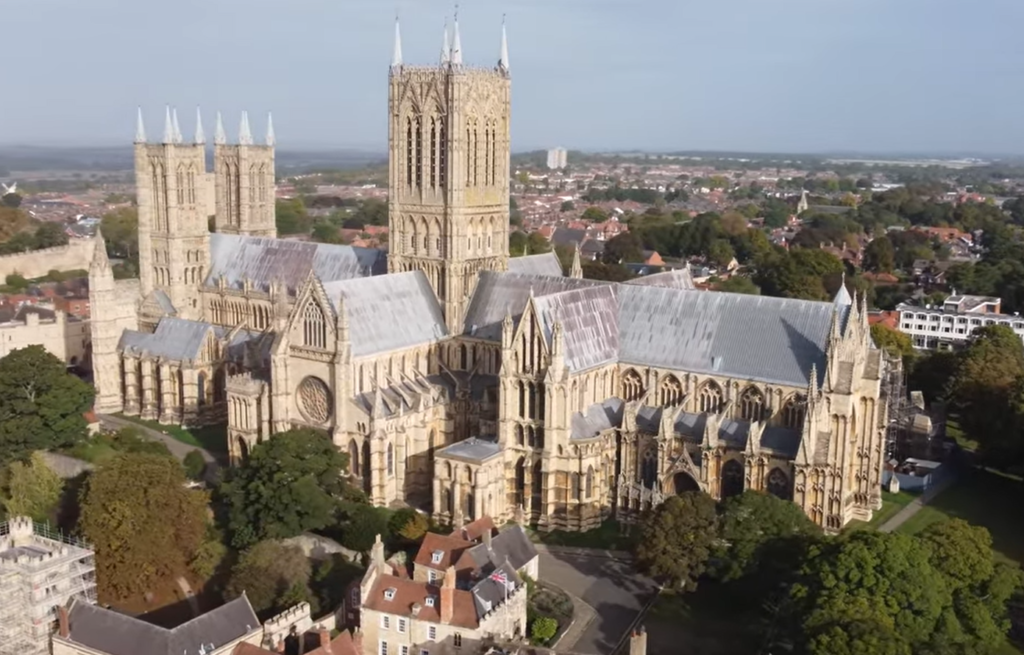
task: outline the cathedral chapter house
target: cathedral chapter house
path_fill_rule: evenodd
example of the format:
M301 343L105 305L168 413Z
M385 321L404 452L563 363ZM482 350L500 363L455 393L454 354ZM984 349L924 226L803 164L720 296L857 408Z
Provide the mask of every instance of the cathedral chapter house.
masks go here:
M198 115L192 138L183 137L176 112L168 110L160 142L148 140L140 111L134 148L139 218L140 279L115 281L100 238L90 268L91 325L97 411L180 425L226 424L230 461L242 463L257 444L298 426L322 430L350 457L350 474L377 506L409 505L430 512L439 522L461 525L486 515L529 522L541 529L586 530L611 517L628 520L679 491L702 490L718 500L753 488L793 501L829 533L880 508L887 402L883 381L893 363L871 342L865 302L842 289L831 303L696 290L687 269L616 283L583 279L578 260L567 277L554 254L508 257L511 79L507 44L503 32L497 65L483 68L465 65L458 31L436 64L406 65L398 32L388 73L389 241L388 251L277 238L275 226L275 134L270 120L257 140L244 113L236 142L231 144L218 114L212 141L213 171L207 171L208 144Z

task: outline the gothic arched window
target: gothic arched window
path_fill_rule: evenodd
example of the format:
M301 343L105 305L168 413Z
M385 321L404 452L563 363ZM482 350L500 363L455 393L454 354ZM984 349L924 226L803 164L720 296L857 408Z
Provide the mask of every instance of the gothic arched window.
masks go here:
M744 480L743 465L737 460L732 459L724 463L721 470L721 497L725 498L741 494L744 489Z
M322 349L326 348L326 320L322 309L316 302L310 301L307 305L304 311L303 334L305 346Z
M782 421L784 426L788 428L799 429L803 421L805 401L803 397L799 395L793 395L785 404L782 411Z
M406 184L411 187L413 183L414 148L413 143L414 137L411 117L407 118L406 125Z
M437 187L437 160L438 154L437 131L437 118L430 118L430 187L436 189Z
M438 171L439 187L443 190L446 185L447 156L447 137L444 117L439 110L437 112L438 116L437 120L439 128L438 131Z
M643 382L639 374L634 369L630 369L623 375L622 382L622 397L625 402L639 400L644 392Z
M592 465L588 469L586 476L585 498L590 500L593 496L594 470Z
M659 388L659 405L663 407L671 407L679 404L682 399L682 386L678 379L673 375L669 375L661 381Z
M654 488L657 479L658 457L658 452L656 447L652 446L645 451L641 464L641 480L644 486L648 488Z
M769 474L767 482L767 489L769 493L785 500L790 500L792 497L792 488L788 477L780 468L773 468Z
M415 183L417 188L422 188L423 184L423 173L422 169L423 161L423 154L422 150L423 146L423 132L422 117L418 116L414 119L415 129Z
M389 443L387 449L386 453L387 475L394 475L394 451L393 444Z
M759 421L763 420L766 408L764 395L756 387L749 387L741 394L740 405L740 414L742 419L748 421Z
M700 390L698 399L699 403L699 411L703 413L717 413L721 409L723 393L720 387L713 381L707 381Z

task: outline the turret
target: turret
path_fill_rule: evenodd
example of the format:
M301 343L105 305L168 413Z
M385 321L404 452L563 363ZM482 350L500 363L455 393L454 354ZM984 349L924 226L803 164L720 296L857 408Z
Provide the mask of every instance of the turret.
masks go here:
M576 279L582 279L583 277L580 248L579 244L577 243L574 249L573 259L570 272L570 277Z

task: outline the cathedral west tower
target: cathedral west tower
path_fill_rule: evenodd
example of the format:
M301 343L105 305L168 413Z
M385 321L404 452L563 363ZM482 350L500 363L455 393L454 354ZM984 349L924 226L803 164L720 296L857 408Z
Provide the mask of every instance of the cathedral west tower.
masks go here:
M274 152L275 138L272 121L268 115L267 132L264 146L254 143L249 124L247 112L243 112L238 144L228 144L221 118L218 112L214 140L214 164L216 204L216 230L221 233L276 238L275 207L275 167Z
M509 186L510 178L510 80L506 42L503 27L501 53L497 67L485 69L464 66L457 19L451 43L446 32L438 66L407 66L403 64L399 29L396 21L395 45L389 79L389 273L422 269L438 296L449 331L460 331L479 270L506 271L508 264Z
M162 142L154 145L146 141L140 112L134 150L138 208L139 266L141 293L146 299L155 291L163 292L180 318L199 319L203 315L198 287L209 269L209 234L204 191L205 167L205 139L198 113L195 137L187 144L182 137L176 113L168 109Z

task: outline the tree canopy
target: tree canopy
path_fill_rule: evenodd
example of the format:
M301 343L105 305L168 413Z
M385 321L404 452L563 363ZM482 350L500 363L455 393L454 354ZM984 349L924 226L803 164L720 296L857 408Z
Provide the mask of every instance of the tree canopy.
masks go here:
M7 516L27 516L38 521L48 520L51 511L58 505L64 486L63 480L48 467L41 453L33 453L27 464L16 460L8 468L7 490L2 500Z
M93 406L94 391L91 385L68 373L65 364L37 344L12 351L0 360L0 463L26 457L31 451L53 449L72 445L87 436L87 424L83 414Z
M273 615L290 607L296 601L313 599L308 584L311 574L310 561L298 546L287 546L276 541L269 540L257 543L242 553L232 570L224 593L229 598L239 597L244 591L254 610L262 615Z
M669 585L682 589L695 587L698 579L704 571L717 535L717 518L715 501L708 495L698 491L688 491L679 495L670 497L643 519L635 554L640 567L652 576L666 580Z
M205 492L186 488L186 478L181 464L167 456L144 453L121 454L106 463L88 478L82 492L80 526L82 533L96 550L97 583L101 597L113 600L126 598L146 590L156 581L180 575L186 571L202 542L206 532L208 499Z
M253 448L246 462L231 470L220 491L229 509L229 527L235 547L246 547L260 540L288 538L309 530L322 528L333 522L338 501L347 488L341 473L348 467L348 455L340 452L325 434L307 429L297 429L278 434Z
M792 560L792 554L801 553L807 538L819 535L820 531L810 520L799 506L790 501L757 491L747 491L742 494L725 499L720 506L720 540L716 546L717 554L716 560L720 563L719 576L726 581L753 573L766 566L776 566L780 559Z

